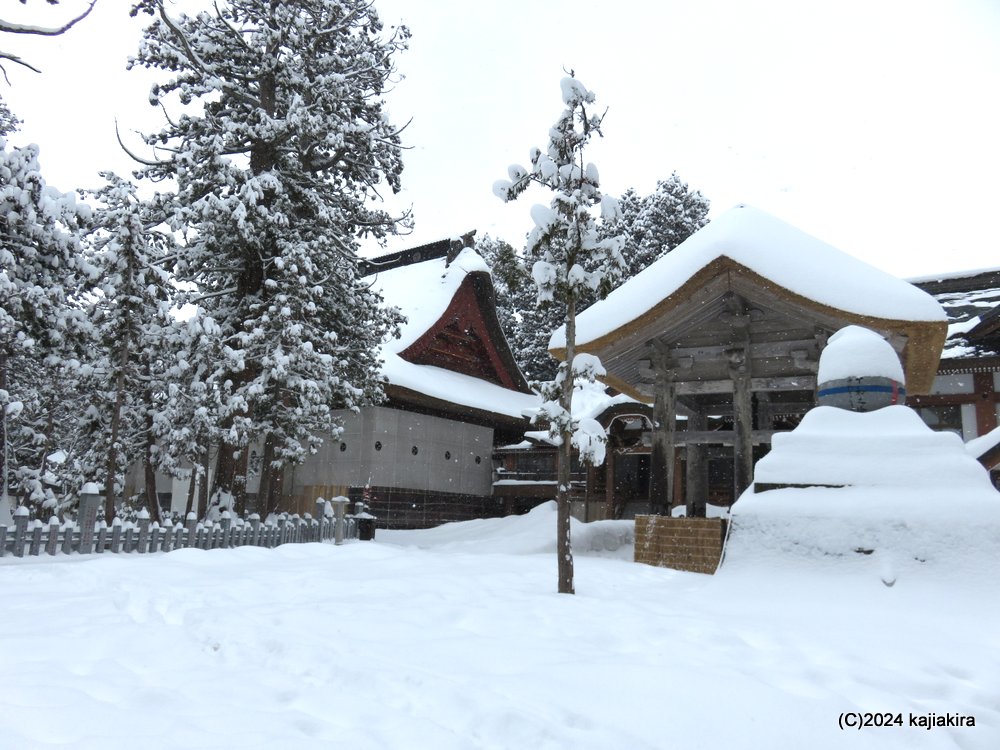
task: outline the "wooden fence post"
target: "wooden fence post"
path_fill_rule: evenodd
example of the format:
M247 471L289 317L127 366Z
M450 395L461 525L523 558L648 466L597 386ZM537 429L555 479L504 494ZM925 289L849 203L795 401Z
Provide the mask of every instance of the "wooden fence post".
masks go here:
M141 555L148 551L150 525L150 515L147 509L143 506L138 515L138 525L139 529L138 540L138 551Z
M343 545L345 534L345 511L350 499L340 496L333 499L330 503L333 505L335 516L335 533L334 535L335 545Z
M194 543L197 526L197 515L193 512L189 512L186 517L186 528L187 532L184 546L189 548L194 546Z
M23 557L29 519L29 512L27 506L21 505L14 512L15 531L13 552L15 557Z
M161 545L161 552L167 552L171 551L172 547L173 538L176 531L176 528L174 524L168 522L165 528Z
M319 537L318 541L322 541L328 537L324 532L326 528L326 501L321 497L317 498L315 503L316 507L316 517L319 523Z
M150 528L150 535L148 549L149 553L154 553L157 551L160 541L161 529L159 523L154 521Z
M63 537L62 552L67 555L71 554L73 549L74 536L76 525L71 521L66 521L62 526Z
M44 525L40 519L35 519L32 525L32 530L30 547L29 552L29 556L36 556L40 555L42 531Z
M123 527L121 519L119 517L115 517L112 524L111 543L111 552L115 554L119 553L121 550L122 533Z
M123 553L129 553L135 550L134 540L135 534L135 526L133 522L128 522L128 524L124 526L124 536Z
M59 530L60 524L58 517L52 516L49 522L49 532L46 547L46 553L52 556L57 554Z
M261 546L260 540L261 524L260 514L254 513L249 517L251 530L250 544L254 546Z
M78 549L81 554L89 554L93 551L94 543L95 524L97 519L97 514L103 498L99 494L88 492L82 492L79 501L78 521L80 528L80 541Z

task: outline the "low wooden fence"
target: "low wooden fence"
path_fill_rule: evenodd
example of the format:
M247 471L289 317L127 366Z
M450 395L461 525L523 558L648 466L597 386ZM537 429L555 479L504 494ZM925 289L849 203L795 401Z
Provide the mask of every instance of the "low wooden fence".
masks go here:
M714 574L721 561L726 533L726 518L673 518L665 516L646 515L636 516L634 558L636 562L693 572Z
M0 557L11 554L15 557L64 554L139 553L167 552L181 548L214 549L244 546L275 547L282 544L329 541L339 542L346 538L358 538L361 518L343 514L341 508L335 516L330 515L325 501L317 501L317 517L282 514L272 521L262 522L256 514L244 521L224 510L218 522L201 522L190 516L186 522L163 526L151 521L144 508L136 522L123 522L116 518L110 527L83 508L80 522L61 522L54 516L47 525L40 520L30 520L27 508L21 507L15 510L14 527L0 526Z

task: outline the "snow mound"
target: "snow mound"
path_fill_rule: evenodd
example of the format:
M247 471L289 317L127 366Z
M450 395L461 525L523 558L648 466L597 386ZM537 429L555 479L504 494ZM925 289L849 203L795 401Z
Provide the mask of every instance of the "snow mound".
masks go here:
M819 406L809 411L793 431L774 435L771 452L756 464L753 477L757 483L812 485L850 485L911 487L914 491L914 502L920 502L920 491L930 486L948 489L954 494L983 493L990 497L997 496L983 467L968 454L960 438L953 433L932 431L911 408L895 405L864 413L827 406Z
M988 576L1000 554L1000 495L991 485L986 470L967 454L960 439L953 434L932 432L908 407L892 406L863 414L829 407L818 407L809 412L793 432L775 435L771 453L756 464L755 485L734 504L724 566L733 568L797 564L842 572L854 571L891 587L902 574L941 578L955 582ZM761 492L761 484L779 487Z
M447 523L431 529L409 531L397 530L379 530L377 538L380 542L443 552L502 554L529 554L556 553L556 502L550 501L541 504L525 515ZM634 522L611 520L582 523L573 518L570 526L574 554L632 559L634 542Z

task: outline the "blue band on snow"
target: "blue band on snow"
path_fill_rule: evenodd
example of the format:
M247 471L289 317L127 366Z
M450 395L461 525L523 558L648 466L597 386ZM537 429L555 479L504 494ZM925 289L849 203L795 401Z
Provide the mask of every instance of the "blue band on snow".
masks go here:
M906 395L905 387L899 387L879 385L850 385L848 386L841 386L824 389L818 391L817 395L821 397L823 396L857 392L890 393L895 393L902 397Z

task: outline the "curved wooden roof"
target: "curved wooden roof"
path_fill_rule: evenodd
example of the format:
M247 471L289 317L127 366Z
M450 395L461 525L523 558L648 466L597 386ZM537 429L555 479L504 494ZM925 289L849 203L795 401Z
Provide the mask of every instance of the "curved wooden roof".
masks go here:
M608 371L607 382L620 390L643 398L641 372L650 340L656 340L699 363L705 361L727 345L725 319L736 297L753 315L751 347L758 351L758 374L767 377L808 376L827 335L850 323L867 327L884 335L901 356L911 394L930 391L947 332L947 319L934 298L906 282L878 270L758 210L741 205L712 222L675 249L579 316L577 350L598 355ZM549 350L560 359L565 357L564 333L560 330L553 335ZM697 380L713 379L718 371L707 364L692 377ZM793 351L801 367L792 362Z

